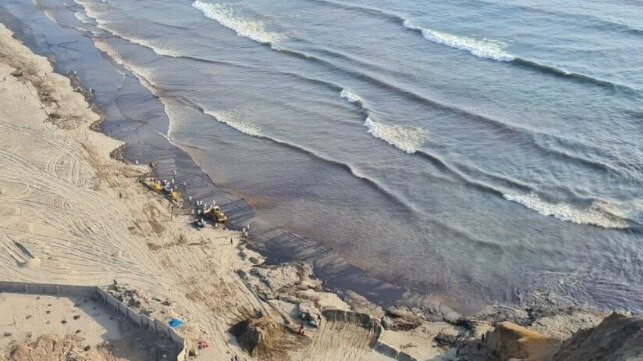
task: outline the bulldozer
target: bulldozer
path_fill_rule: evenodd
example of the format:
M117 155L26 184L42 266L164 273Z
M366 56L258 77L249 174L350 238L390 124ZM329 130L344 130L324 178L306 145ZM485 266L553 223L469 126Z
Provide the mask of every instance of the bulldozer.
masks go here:
M162 194L169 198L170 200L178 202L180 199L180 193L176 190L176 186L173 188L170 182L159 180L155 178L142 178L142 183L146 185L146 186L154 191Z
M206 218L216 223L220 223L224 224L227 219L227 215L226 217L224 213L219 206L215 205L204 209L203 214Z

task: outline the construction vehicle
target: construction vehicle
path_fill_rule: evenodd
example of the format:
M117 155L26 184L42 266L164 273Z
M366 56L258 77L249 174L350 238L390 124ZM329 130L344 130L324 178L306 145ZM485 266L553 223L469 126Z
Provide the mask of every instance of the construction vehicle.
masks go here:
M198 218L194 220L193 223L196 228L204 228L205 226L205 222L203 218Z
M207 218L216 223L220 223L224 224L227 219L227 215L226 217L224 213L219 206L216 205L205 208L203 211L203 215Z
M160 193L164 195L170 199L178 202L180 199L180 195L177 190L177 186L174 186L169 182L165 180L159 180L155 178L151 177L149 178L144 178L141 183L145 184L149 188L156 192Z

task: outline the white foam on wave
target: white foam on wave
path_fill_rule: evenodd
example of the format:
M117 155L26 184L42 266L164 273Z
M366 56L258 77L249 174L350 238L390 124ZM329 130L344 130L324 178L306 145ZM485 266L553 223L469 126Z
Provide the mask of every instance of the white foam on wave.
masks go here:
M99 38L94 38L93 40L95 47L110 57L114 61L126 69L138 79L141 85L142 85L158 98L163 105L169 120L169 122L167 134L157 133L167 139L172 144L176 145L172 137L172 133L176 130L177 125L176 114L181 114L181 110L178 106L171 102L160 94L157 87L154 84L154 69L143 67L126 61L124 57L115 49L109 44Z
M91 24L91 19L86 15L80 12L75 12L74 15L76 19L85 24Z
M54 12L50 9L45 9L44 12L45 16L51 21L56 24L58 24L58 23L55 17Z
M74 0L76 4L80 5L84 9L86 16L94 20L98 24L105 24L109 22L99 17L109 9L108 5L104 2L96 2L84 0Z
M261 21L244 19L237 16L231 5L218 3L209 3L199 0L192 2L192 6L202 11L205 16L216 21L220 24L236 32L240 36L246 37L258 42L268 44L274 44L284 39L285 35L275 32L267 31L265 24Z
M205 110L204 112L209 115L213 117L218 121L225 124L238 131L251 136L261 136L261 127L251 121L246 117L239 113L235 112L220 110Z
M421 31L424 38L430 41L448 46L454 48L467 51L472 54L478 57L492 60L509 62L514 60L515 56L509 53L504 50L508 44L504 42L496 40L484 38L480 39L464 36L455 35L430 29L422 28L413 24L406 19L403 24L407 28Z
M163 43L163 40L159 40L145 39L134 36L129 34L125 34L119 31L115 27L108 23L103 24L99 24L97 27L109 33L127 41L131 43L145 47L151 50L158 55L162 56L173 57L181 57L183 54L175 50Z
M428 131L419 127L412 128L399 125L382 123L374 120L371 115L363 98L347 89L343 89L340 93L340 97L344 98L349 102L354 103L358 103L368 115L363 125L368 128L368 133L375 137L384 141L409 154L415 153L425 142L428 138ZM357 174L353 173L356 177L364 178Z
M363 179L367 179L369 178L358 169L354 167L349 165L348 167L350 170L351 174L355 177Z
M128 37L124 39L126 39L131 42L148 48L158 55L170 57L181 57L182 53L179 52L161 43L162 42L146 39Z
M162 41L139 38L129 34L125 34L117 30L116 26L109 22L99 18L101 12L105 10L98 6L94 3L83 0L75 0L75 2L83 7L86 13L84 14L77 12L75 13L75 17L80 21L87 24L91 22L92 18L97 24L97 27L113 35L130 42L150 49L158 55L172 57L179 57L183 55L162 43Z
M347 89L343 89L340 93L340 97L345 98L348 102L355 103L364 103L363 99L356 94Z
M536 193L532 193L521 195L502 194L504 198L513 202L520 204L541 214L547 216L552 216L558 219L578 224L585 224L598 226L604 228L616 228L620 229L629 227L625 214L619 208L614 205L599 201L594 201L588 209L578 209L569 204L563 203L552 203L542 200Z
M99 38L93 38L93 42L96 48L107 55L113 60L117 63L127 68L128 68L128 65L118 51L105 41Z
M428 138L428 131L425 130L419 127L413 128L390 124L386 124L374 121L368 116L363 124L368 128L368 133L379 139L384 141L409 154L415 153L425 142Z
M158 93L156 88L154 85L154 69L152 68L144 67L127 60L122 54L106 41L100 38L93 38L93 43L96 48L110 57L115 62L133 74L138 79L141 84L147 88L154 94Z

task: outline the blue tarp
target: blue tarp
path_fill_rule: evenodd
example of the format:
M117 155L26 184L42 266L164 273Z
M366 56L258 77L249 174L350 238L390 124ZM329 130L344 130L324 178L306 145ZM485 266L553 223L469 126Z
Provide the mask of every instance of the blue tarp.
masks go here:
M183 321L182 321L178 319L174 318L175 319L171 319L168 323L170 327L175 328L183 324Z

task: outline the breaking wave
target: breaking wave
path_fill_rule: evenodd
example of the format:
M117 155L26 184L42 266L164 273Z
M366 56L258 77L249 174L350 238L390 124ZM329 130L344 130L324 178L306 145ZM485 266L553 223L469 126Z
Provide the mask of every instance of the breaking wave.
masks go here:
M340 93L340 97L345 98L348 102L355 103L364 104L364 103L363 99L356 94L352 93L351 91L346 89L342 89Z
M364 124L368 129L368 133L379 139L384 141L409 154L413 154L419 150L428 138L428 132L425 130L419 127L414 128L397 125L380 123L372 120L371 117L367 117Z
M409 154L416 153L422 146L428 138L428 131L419 127L407 127L399 125L382 123L374 121L371 112L368 108L364 99L347 89L342 89L340 93L340 97L345 98L348 102L358 104L361 111L365 114L366 118L364 124L368 129L368 133L375 137L384 141Z
M85 24L91 24L91 18L84 14L80 12L75 12L74 15L76 19Z
M227 28L236 32L240 36L248 38L260 43L267 44L274 44L285 38L284 34L268 31L264 23L260 21L240 18L236 15L234 10L229 4L209 3L199 0L192 2L193 7L203 12L205 16L216 21Z
M100 15L109 9L109 5L105 3L101 2L95 2L84 0L74 0L75 3L79 5L84 9L85 13L88 18L93 19L99 24L104 24L109 23L105 20L100 18ZM77 15L76 17L79 21L83 21Z
M612 90L619 90L638 97L639 90L613 81L567 70L555 65L550 65L543 62L524 58L506 51L508 44L503 41L485 38L477 38L461 35L457 35L415 25L412 21L396 13L376 8L360 5L347 4L331 0L312 0L318 3L341 9L358 11L375 16L394 23L400 24L405 28L416 32L429 41L468 52L473 55L480 58L503 62L509 62L516 66L520 66L554 76L562 77L574 81L592 84Z
M364 124L368 129L368 133L375 137L384 141L409 154L417 152L428 138L428 131L419 127L412 128L399 125L382 123L374 121L364 99L347 89L342 89L340 93L340 97L345 98L348 102L358 104L361 110L366 116Z
M74 14L77 20L78 20L85 24L91 24L92 20L96 22L96 27L114 36L134 44L145 47L153 51L158 55L172 57L181 57L180 53L166 46L162 45L160 41L140 38L129 34L125 34L118 30L115 24L99 19L101 9L99 9L92 3L81 0L76 0L76 3L80 5L85 10L86 14L78 12Z
M423 37L427 40L454 48L467 51L472 54L478 57L492 60L509 62L515 60L515 56L505 51L508 44L504 42L496 40L484 38L480 39L464 36L455 35L430 29L422 28L413 24L408 20L403 20L403 26L409 29L420 31Z
M167 46L158 40L145 39L141 38L128 34L124 34L108 24L98 24L97 27L111 34L128 42L147 48L151 50L158 55L177 58L184 57L183 54Z
M538 61L522 58L510 53L505 50L508 44L503 41L485 38L476 38L465 36L452 34L431 29L420 27L405 19L403 22L403 26L408 29L420 32L424 38L432 42L448 46L449 47L466 51L475 56L480 58L493 60L501 62L510 62L515 65L520 66L554 76L565 78L574 81L593 84L597 86L613 90L620 90L633 95L638 95L637 90L625 85L608 80L598 78L588 75L574 72L553 65L549 65Z
M261 137L261 127L255 124L250 121L245 117L240 114L234 112L219 110L204 110L204 113L214 118L218 121L225 124L238 131L247 135L257 137Z
M378 192L392 201L406 209L411 213L418 212L413 207L402 198L391 192L374 180L370 178L352 165L330 157L323 155L305 147L280 139L269 136L261 133L261 128L257 125L249 121L244 117L229 111L207 110L195 103L191 103L192 106L205 114L214 118L218 121L240 132L281 146L306 155L318 160L335 166L343 169L367 184Z
M563 203L551 203L543 200L535 193L530 193L521 195L503 194L504 198L513 202L520 204L541 214L547 216L552 216L558 219L578 224L585 224L598 226L604 228L612 228L621 229L628 228L629 224L626 220L625 215L613 205L599 201L594 201L588 209L579 209L569 204Z

